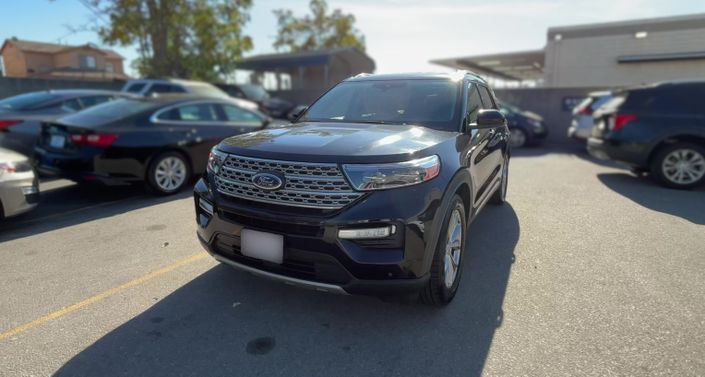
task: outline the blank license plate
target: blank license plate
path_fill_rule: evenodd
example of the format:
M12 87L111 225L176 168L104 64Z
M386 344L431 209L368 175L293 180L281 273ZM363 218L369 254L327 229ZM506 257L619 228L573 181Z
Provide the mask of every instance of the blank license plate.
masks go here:
M241 253L246 256L275 263L280 264L283 262L283 245L284 237L280 235L268 233L247 229L243 229L241 232Z
M50 142L50 146L54 148L63 148L65 144L65 137L60 135L51 135Z

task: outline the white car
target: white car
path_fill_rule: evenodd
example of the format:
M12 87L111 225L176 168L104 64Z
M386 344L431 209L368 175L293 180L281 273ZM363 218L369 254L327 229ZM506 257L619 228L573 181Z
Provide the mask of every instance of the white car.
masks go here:
M0 148L0 218L4 218L14 216L32 210L37 204L39 200L39 193L38 182L32 166L27 157L18 153L5 149Z
M602 92L595 92L589 93L588 97L573 110L573 119L571 125L568 130L568 137L580 140L587 140L591 135L594 122L593 119L593 112L613 98L611 93L607 91Z

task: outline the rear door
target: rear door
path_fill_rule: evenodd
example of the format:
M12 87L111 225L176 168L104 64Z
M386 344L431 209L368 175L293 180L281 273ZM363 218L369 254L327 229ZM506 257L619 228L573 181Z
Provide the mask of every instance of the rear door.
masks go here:
M225 126L226 122L218 103L205 101L182 104L160 110L152 118L152 127L159 127L162 131L167 133L170 144L180 149L187 151L192 161L194 172L202 172L205 167L210 149L228 135L232 133L231 129Z

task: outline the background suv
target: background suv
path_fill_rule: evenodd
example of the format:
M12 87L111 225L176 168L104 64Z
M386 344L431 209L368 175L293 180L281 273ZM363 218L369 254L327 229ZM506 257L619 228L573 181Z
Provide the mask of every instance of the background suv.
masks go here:
M705 97L705 81L698 82L675 82L631 89L616 93L614 98L595 113L595 125L588 143L588 148L591 154L599 158L607 158L623 162L631 166L635 171L650 171L653 177L665 186L682 189L692 188L705 183L705 107L702 102Z
M321 97L291 126L254 132L225 139L212 150L206 174L194 187L198 239L217 260L255 274L318 290L343 293L379 295L417 293L428 303L442 305L451 301L457 291L462 271L467 225L488 202L503 203L507 191L509 154L507 125L486 82L474 74L461 73L453 74L364 75L343 81Z
M177 93L187 93L196 96L223 98L229 98L228 94L215 86L204 82L179 79L140 79L138 80L130 80L123 86L122 91L136 95L145 96L153 96L154 94Z

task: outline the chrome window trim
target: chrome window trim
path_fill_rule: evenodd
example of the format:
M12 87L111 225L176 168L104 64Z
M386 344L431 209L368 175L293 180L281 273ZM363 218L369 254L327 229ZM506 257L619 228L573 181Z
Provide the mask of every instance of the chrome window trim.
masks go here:
M165 120L159 119L159 116L164 113L180 107L193 105L204 104L219 105L226 104L234 106L251 113L257 115L257 114L248 110L226 101L221 101L209 99L210 100L197 100L182 102L165 107L158 110L149 117L150 122L156 124L185 124L218 125L245 127L250 127L254 128L261 127L264 123L264 118L258 126L251 126L243 124L224 120L212 121L199 120L195 121L175 120Z

